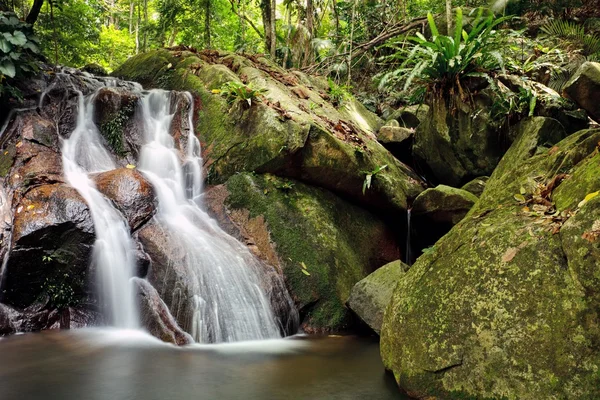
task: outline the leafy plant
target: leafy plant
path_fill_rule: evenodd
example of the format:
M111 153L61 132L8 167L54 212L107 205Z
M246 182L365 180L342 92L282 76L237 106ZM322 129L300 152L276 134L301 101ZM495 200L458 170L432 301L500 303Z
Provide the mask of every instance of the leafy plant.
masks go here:
M372 179L379 173L383 170L387 168L387 164L378 167L371 171L365 171L365 178L363 183L362 192L364 196L365 194L367 189L370 189L372 183Z
M441 35L431 13L428 14L428 21L432 36L430 40L420 33L408 39L410 44L399 49L398 57L404 60L399 68L384 75L380 81L380 87L390 81L404 82L404 90L409 89L414 80L421 80L426 86L430 95L445 92L465 94L462 83L463 79L469 77L484 77L489 79L488 72L503 69L503 59L497 48L497 36L495 28L500 24L506 21L508 17L496 18L491 14L484 16L483 9L479 9L469 32L463 29L463 13L459 7L456 12L455 29L453 36Z
M246 85L240 82L231 81L222 85L221 89L215 92L220 93L224 97L230 105L238 101L244 101L249 105L247 106L252 106L252 101L260 101L260 97L268 91L264 89L257 89L253 88L251 84Z
M351 91L352 87L347 85L339 85L332 79L328 77L329 94L332 104L337 107L342 105L346 101L350 100L352 97Z
M543 26L541 27L541 31L547 35L552 37L557 38L577 47L583 51L584 55L591 55L600 52L600 39L597 35L585 32L584 26L571 21L556 19L558 20L552 20Z
M13 80L25 77L35 73L39 70L39 40L34 36L30 25L23 22L17 18L16 14L9 12L0 12L0 97L7 92L10 96L20 97L20 93L12 84Z

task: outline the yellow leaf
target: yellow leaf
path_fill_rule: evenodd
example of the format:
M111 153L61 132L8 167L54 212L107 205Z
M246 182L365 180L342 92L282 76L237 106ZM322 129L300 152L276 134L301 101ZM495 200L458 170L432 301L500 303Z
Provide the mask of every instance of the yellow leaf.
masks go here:
M516 194L513 196L515 200L522 203L526 202L526 201L525 197L521 194Z
M307 269L307 267L304 262L301 262L301 265L303 269Z
M23 143L21 142L23 141L18 141L20 142L16 143L15 147L17 147L17 148L21 147Z
M302 270L302 271L305 275L310 276L310 274L307 270L303 269Z
M136 167L136 166L131 164L127 164L126 167L128 169L135 169Z
M33 205L28 205L27 208L27 210L31 210L35 208L35 206Z
M584 205L592 199L596 197L600 194L600 191L595 191L597 192L593 192L586 195L585 197L578 205L579 208L583 207Z
M8 151L6 151L5 150L4 155L8 155Z
M211 90L211 93L216 94L220 94L221 92L221 90L219 89L215 89Z

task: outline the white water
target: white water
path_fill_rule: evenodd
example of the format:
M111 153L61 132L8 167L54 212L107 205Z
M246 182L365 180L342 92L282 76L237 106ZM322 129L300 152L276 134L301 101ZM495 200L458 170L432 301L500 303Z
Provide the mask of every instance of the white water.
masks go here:
M172 242L183 247L186 255L183 261L189 285L193 293L191 324L191 334L197 342L210 343L273 338L282 337L270 303L260 280L260 264L245 246L224 232L200 207L201 181L200 145L191 127L192 102L189 109L187 144L185 151L179 151L170 132L170 128L174 110L171 110L171 96L182 95L153 89L142 100L142 118L144 122L145 144L142 148L139 163L139 169L153 185L158 198L158 210L155 218Z
M135 302L133 285L130 281L135 269L135 248L129 232L129 227L122 215L96 188L88 174L108 171L116 168L116 164L110 154L104 147L98 130L93 121L93 95L85 99L80 92L76 127L67 140L62 140L62 158L65 177L68 183L76 189L88 204L93 220L96 237L92 259L100 290L100 301L104 308L104 314L109 325L120 328L138 328L138 319Z

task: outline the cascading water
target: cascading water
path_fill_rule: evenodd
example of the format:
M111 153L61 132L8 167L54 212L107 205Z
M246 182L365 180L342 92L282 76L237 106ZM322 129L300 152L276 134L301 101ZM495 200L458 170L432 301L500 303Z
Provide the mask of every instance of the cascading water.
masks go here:
M129 232L129 227L121 214L96 188L94 182L90 179L89 174L107 171L115 169L116 165L110 154L103 145L97 128L93 121L93 94L86 99L79 93L77 124L69 138L62 141L62 157L64 172L67 182L76 189L88 204L93 219L96 238L93 253L93 262L100 289L100 300L105 308L105 315L109 324L119 328L136 328L138 324L133 285L130 281L135 269L135 248Z
M193 296L191 323L191 333L196 341L207 343L273 338L281 337L280 330L265 289L261 287L260 264L244 245L223 231L200 207L201 184L202 180L201 173L200 144L194 134L191 119L193 103L190 104L187 148L182 153L176 148L174 138L169 134L173 113L171 109L172 97L178 94L153 89L143 98L141 110L145 128L145 144L141 150L139 169L153 185L158 199L158 210L155 218L170 240L183 247L186 256L183 261ZM286 293L286 300L292 304Z

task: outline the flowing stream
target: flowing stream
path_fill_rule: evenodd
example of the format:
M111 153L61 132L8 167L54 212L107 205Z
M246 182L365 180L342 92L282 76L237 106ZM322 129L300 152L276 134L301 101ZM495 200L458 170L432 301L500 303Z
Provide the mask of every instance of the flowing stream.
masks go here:
M189 105L187 137L185 138L186 148L179 151L170 130L174 110L171 110L172 96L180 96L180 93L154 90L143 96L141 110L144 125L145 143L141 150L139 169L153 185L158 198L158 209L155 219L172 243L183 248L185 255L183 265L193 297L192 301L191 334L197 342L209 343L274 338L281 337L281 327L274 314L269 297L275 290L284 291L288 309L293 310L293 304L283 285L274 288L270 278L260 271L262 266L244 245L223 231L217 224L201 207L201 171L200 144L194 134L191 122L193 104L188 96L187 100Z
M122 215L96 188L90 174L112 170L117 167L111 155L103 145L99 132L93 121L93 95L86 98L79 92L77 126L70 136L62 142L62 158L65 177L68 183L76 189L88 204L93 220L96 237L94 246L92 263L97 276L100 290L100 300L104 308L104 314L109 325L121 328L138 328L138 319L136 310L133 285L130 281L135 269L135 247L129 232L129 227Z

